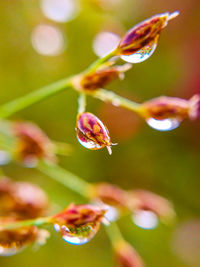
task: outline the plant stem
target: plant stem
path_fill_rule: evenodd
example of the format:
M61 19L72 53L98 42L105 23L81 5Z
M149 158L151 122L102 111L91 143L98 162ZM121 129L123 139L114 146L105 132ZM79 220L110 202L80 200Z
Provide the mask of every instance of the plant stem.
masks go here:
M88 198L93 186L89 183L83 180L77 176L64 169L63 169L57 165L50 164L46 162L43 161L42 163L41 161L37 167L38 170L45 174L49 177L55 180L63 185L68 188L82 196Z
M54 83L46 86L23 97L19 98L1 106L0 109L0 118L5 118L25 108L43 100L62 91L67 88L71 87L71 78L68 78L61 80Z
M17 99L5 104L0 107L0 118L6 118L11 115L23 109L41 101L64 90L70 87L72 87L72 85L71 81L74 76L56 82L52 84L46 86L42 88L27 95ZM102 64L108 60L115 55L114 51L104 57L99 59L95 62L87 69L82 73L88 73L94 70L100 66Z
M39 218L28 220L19 221L11 223L4 223L0 225L0 231L5 230L10 230L19 228L23 227L32 226L39 226L50 223L51 217L42 217L40 218Z
M109 226L105 226L105 229L110 240L113 247L114 249L121 241L125 240L124 239L119 229L118 225L114 222L112 222Z
M120 96L114 93L115 92L108 91L104 89L98 89L98 90L91 92L85 92L95 98L99 99L105 102L108 102L115 106L122 107L137 113L141 113L140 107L141 105L135 102Z
M85 93L80 93L78 100L78 114L81 113L85 112L86 106L86 97Z

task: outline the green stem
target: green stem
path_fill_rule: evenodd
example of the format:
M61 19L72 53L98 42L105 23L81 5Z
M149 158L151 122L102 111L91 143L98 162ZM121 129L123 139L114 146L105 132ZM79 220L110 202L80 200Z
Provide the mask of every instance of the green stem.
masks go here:
M108 91L104 89L98 89L98 90L91 92L85 92L95 98L102 100L102 101L111 103L112 105L125 108L129 110L140 114L141 112L140 107L141 105L133 101L129 100L114 93L115 92Z
M6 118L11 115L23 109L41 101L64 90L70 87L72 87L71 80L72 80L74 76L56 82L52 84L46 86L23 97L17 99L5 104L0 107L0 118ZM95 62L87 69L82 73L88 73L94 70L100 66L102 64L108 60L115 55L115 51L114 51L104 57L99 59Z
M54 83L46 86L23 97L19 98L1 106L0 109L0 118L5 118L25 108L43 100L64 90L67 88L71 87L71 78L68 78L61 80Z
M113 221L110 225L105 227L105 229L110 240L113 247L114 248L122 241L124 241L124 239L117 224L114 222Z
M86 106L86 97L85 93L80 93L80 95L78 99L78 113L82 113L85 112Z
M19 221L11 223L4 223L0 225L0 231L5 230L10 230L19 228L23 227L34 226L41 226L45 224L48 224L50 222L51 218L52 217L42 217L40 218L39 218L28 220Z
M46 162L42 161L44 162L40 162L37 168L40 171L49 177L55 180L63 185L68 188L82 196L88 198L89 195L92 189L92 185L89 183L83 180L77 176L64 169L63 169L57 165L50 164Z

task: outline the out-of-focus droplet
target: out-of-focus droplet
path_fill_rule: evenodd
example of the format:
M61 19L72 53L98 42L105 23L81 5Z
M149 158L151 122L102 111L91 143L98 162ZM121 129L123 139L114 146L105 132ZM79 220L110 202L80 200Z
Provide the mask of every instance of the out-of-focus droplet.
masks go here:
M146 120L147 124L152 128L160 131L169 131L175 129L180 126L180 121L176 119L172 118L174 119L169 118L167 119L159 120L152 118L150 118Z
M64 225L54 224L54 228L56 231L61 233L63 239L67 242L73 245L82 245L88 242L95 236L98 231L100 226L100 222L95 222L97 223L91 223L78 227L74 228L70 228Z
M96 55L100 57L102 57L114 50L118 45L120 40L120 38L118 35L111 32L110 32L104 31L106 32L102 32L98 33L94 39L93 44L93 49Z
M10 154L6 151L0 150L0 166L8 164L11 160L11 158Z
M140 50L130 55L122 55L121 58L122 59L127 62L132 63L140 63L148 59L154 52L157 46L157 42L152 42L152 43L146 46Z
M119 210L118 212L117 208L114 207L109 205L105 205L105 209L107 210L104 216L109 222L111 222L116 221L119 217Z
M150 211L140 210L136 212L135 212L132 217L133 222L139 227L145 229L153 229L157 227L158 223L158 218L156 214Z
M57 27L43 24L36 26L33 31L31 37L31 42L34 49L40 54L47 56L56 56L62 53L64 49L66 41L63 36L61 32Z
M59 22L66 22L71 20L75 18L79 11L79 7L77 1L73 0L42 0L41 3L41 8L45 16L50 19Z

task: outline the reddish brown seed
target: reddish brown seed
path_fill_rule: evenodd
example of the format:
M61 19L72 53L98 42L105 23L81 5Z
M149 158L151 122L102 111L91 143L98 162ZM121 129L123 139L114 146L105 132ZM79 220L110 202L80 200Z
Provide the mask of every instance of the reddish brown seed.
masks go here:
M111 149L111 145L112 145L108 130L102 122L96 116L91 113L87 112L79 114L78 115L77 119L76 128L77 138L81 145L82 145L86 148L93 150L98 150L102 148L107 147L109 154L113 153L112 152Z

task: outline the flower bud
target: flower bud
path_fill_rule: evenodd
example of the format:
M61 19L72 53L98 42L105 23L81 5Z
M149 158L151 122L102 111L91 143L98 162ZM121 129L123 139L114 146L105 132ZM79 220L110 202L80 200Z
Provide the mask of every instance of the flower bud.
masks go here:
M171 222L175 217L175 213L172 205L169 201L162 197L158 195L148 191L144 190L135 190L129 193L129 201L127 202L127 206L128 206L130 211L134 213L138 211L150 211L157 215L160 219L162 222L167 223Z
M99 229L101 221L104 219L105 210L99 207L91 205L77 205L71 204L67 209L60 213L56 215L52 219L52 223L54 223L54 227L56 231L60 233L65 241L71 244L80 245L84 244L88 242L95 236Z
M34 226L30 226L28 227L23 227L15 229L9 230L1 230L1 226L0 229L0 256L11 256L22 251L24 249L29 245L33 244L34 242L38 242L39 244L43 244L46 239L47 237L48 239L49 233L45 230L40 230L36 227ZM3 224L12 223L16 221L15 219L8 217L4 217L0 218L0 225Z
M187 118L192 119L196 119L199 115L200 99L199 95L194 95L191 99L187 100L173 97L169 97L163 96L156 98L146 102L141 105L141 115L146 119L148 124L152 127L159 130L171 130L179 126L181 121ZM159 126L163 126L160 129Z
M17 145L15 153L17 159L18 159L24 162L27 166L31 167L36 165L38 160L43 159L49 160L52 161L56 161L56 158L54 152L55 148L51 141L41 129L35 125L31 123L19 122L15 122L13 126L14 133L17 138Z
M12 182L9 178L5 178L0 180L0 214L6 216L11 214L20 219L27 219L36 218L44 215L49 205L48 199L45 193L42 189L37 186L27 182Z
M172 19L177 16L180 12L175 12L171 14L167 12L165 13L156 15L138 24L128 31L125 36L121 40L117 49L118 53L125 61L133 63L138 63L143 61L150 57L153 53L157 45L158 40L162 29L167 25L168 21Z
M119 267L143 267L145 266L140 256L134 248L128 243L124 241L122 241L116 246L115 251L115 256L117 261L119 265Z
M100 200L106 204L117 207L118 208L122 208L122 209L126 206L127 200L127 192L115 185L107 183L101 183L93 186L93 189L91 198L95 199L95 198Z
M76 130L78 140L82 146L83 145L86 148L93 150L98 150L102 148L107 147L109 154L113 153L112 152L111 149L111 145L112 145L108 130L104 125L96 116L91 113L87 112L83 113L79 113L77 117Z
M85 75L76 76L73 82L76 88L80 91L84 90L91 91L101 88L103 88L108 84L114 80L118 78L123 79L124 77L124 72L130 69L133 66L130 64L126 64L122 66L112 66L111 67L109 63L105 64L100 68L99 68L93 72L90 73Z

